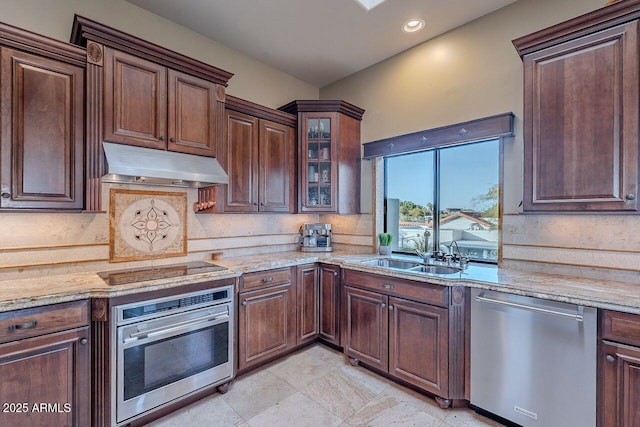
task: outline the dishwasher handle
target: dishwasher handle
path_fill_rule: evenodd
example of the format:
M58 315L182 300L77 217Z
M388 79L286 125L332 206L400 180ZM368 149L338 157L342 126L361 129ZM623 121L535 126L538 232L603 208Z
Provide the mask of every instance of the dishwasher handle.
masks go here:
M562 312L545 308L501 300L485 297L484 292L475 297L476 301L517 308L534 312L544 314L567 318L581 322L583 321L584 306L578 306L576 314Z

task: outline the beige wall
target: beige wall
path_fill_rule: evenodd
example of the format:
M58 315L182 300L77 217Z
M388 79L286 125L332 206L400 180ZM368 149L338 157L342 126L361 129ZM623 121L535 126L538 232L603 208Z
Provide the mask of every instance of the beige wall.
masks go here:
M522 196L522 117L523 105L522 63L510 40L602 7L606 0L521 0L513 4L326 87L320 90L321 99L343 98L365 109L362 132L364 142L380 139L511 111L516 115L516 137L505 143L504 186L504 265L524 269L640 281L640 238L632 230L640 228L640 217L625 215L522 215L519 206ZM373 178L371 162L363 162L363 198L370 194ZM369 208L374 206L373 200L363 201Z
M230 81L227 93L274 108L278 107L294 99L318 99L318 88L304 82L226 47L177 24L171 22L123 0L2 0L0 21L57 39L68 42L70 37L74 14L86 17L226 70L235 74Z
M227 93L275 108L294 99L318 99L319 89L259 62L253 60L224 46L122 0L2 0L0 21L68 42L71 32L73 17L76 13L234 73L228 88ZM76 271L97 271L109 268L139 267L139 263L108 264L109 236L107 214L13 213L4 211L0 216L0 280ZM302 223L319 221L319 215L256 214L252 215L197 215L190 211L188 218L188 259L210 259L212 252L224 252L224 256L242 255L247 253L264 252L296 249L298 229ZM335 224L335 240L337 248L351 247L368 253L372 247L359 245L362 238L358 233L369 236L372 227ZM167 258L153 263L182 262L182 258ZM190 204L197 198L196 190L187 190ZM173 192L165 188L137 188ZM108 210L108 197L104 197L103 207Z

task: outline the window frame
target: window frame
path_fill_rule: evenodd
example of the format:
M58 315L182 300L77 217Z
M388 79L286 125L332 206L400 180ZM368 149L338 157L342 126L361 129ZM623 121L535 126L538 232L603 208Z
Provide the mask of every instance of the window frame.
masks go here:
M388 159L411 155L423 152L434 152L432 169L433 171L433 213L432 242L434 249L440 247L440 218L439 214L441 209L440 197L442 192L441 190L440 163L441 152L449 148L485 143L495 141L498 143L498 157L496 160L498 163L498 240L497 249L498 253L495 261L486 259L472 259L473 263L493 264L497 264L501 263L502 255L502 237L503 185L503 149L504 139L501 137L466 142L457 144L449 144L441 146L437 146L429 149L396 154L383 157L384 185L384 218L385 232L389 232L386 228L387 205L388 173ZM405 255L414 253L398 250L392 252Z

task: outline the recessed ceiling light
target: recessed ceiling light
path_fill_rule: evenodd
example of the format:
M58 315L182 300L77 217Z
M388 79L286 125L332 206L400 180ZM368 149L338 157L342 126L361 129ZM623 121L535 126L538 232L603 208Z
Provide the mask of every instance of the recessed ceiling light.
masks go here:
M413 19L408 21L403 25L402 30L405 32L415 32L419 31L424 28L425 24L425 21L421 19Z

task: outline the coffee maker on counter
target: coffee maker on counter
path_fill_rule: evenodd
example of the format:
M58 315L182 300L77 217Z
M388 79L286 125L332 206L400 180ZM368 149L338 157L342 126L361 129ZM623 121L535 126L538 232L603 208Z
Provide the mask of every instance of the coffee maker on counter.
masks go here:
M328 252L332 251L331 242L331 224L316 223L314 224L303 224L299 230L300 236L298 242L302 251L309 252Z

